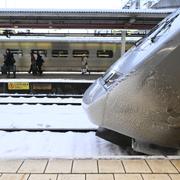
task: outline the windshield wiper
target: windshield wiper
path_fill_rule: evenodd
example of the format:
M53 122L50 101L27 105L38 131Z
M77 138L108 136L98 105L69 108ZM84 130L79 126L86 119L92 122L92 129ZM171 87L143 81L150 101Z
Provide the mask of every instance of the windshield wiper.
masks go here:
M157 25L150 30L144 37L138 40L135 44L135 46L137 46L141 44L145 38L149 36L161 26L161 24L159 24Z
M179 15L178 13L177 15L170 19L171 20L167 19L164 24L155 35L151 38L151 42L155 42L155 40L158 35L162 30L166 28L170 28L172 23L173 23L173 22Z

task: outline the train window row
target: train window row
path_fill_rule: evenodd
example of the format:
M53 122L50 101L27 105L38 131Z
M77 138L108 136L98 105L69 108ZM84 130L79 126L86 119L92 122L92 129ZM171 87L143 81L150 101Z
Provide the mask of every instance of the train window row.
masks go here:
M59 49L55 49L51 51L51 53L52 57L56 58L61 57L68 57L69 54L68 50ZM113 51L111 50L97 50L96 53L97 58L113 58ZM89 57L89 51L87 50L81 50L77 49L79 50L73 50L72 53L73 57L80 57L84 56ZM34 54L40 53L39 54L45 57L47 57L47 50L41 49L31 49L31 52ZM10 49L11 52L15 55L23 56L23 50L19 49Z
M100 57L107 58L112 58L113 56L113 51L111 50L97 50L97 57L102 58Z
M35 54L39 53L39 54L44 56L47 57L47 50L39 49L33 49L32 48L31 53Z
M18 55L23 56L23 51L18 49L10 49L11 53L15 54L13 55Z
M54 58L59 57L68 57L68 50L52 50L52 57L56 57Z

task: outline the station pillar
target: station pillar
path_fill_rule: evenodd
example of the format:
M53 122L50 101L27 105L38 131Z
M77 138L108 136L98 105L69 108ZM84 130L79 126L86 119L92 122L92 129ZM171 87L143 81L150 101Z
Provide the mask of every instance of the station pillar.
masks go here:
M126 31L123 30L121 34L121 56L125 53L126 39Z

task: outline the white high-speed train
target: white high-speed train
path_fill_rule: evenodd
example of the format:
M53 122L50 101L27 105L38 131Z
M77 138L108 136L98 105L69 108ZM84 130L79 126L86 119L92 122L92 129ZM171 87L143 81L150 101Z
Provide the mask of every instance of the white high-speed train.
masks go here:
M106 73L100 78L95 81L84 94L83 101L83 106L91 121L100 127L117 132L133 139L132 147L137 151L146 152L146 144L149 148L154 146L180 149L180 9L179 9L166 18L150 31L150 33L133 47L108 69Z

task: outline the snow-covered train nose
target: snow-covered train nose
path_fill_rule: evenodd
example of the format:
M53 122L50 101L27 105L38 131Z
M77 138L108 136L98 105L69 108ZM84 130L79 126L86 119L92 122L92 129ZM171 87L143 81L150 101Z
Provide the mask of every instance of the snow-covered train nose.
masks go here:
M89 87L85 93L83 98L82 105L88 116L91 121L98 125L100 125L101 124L103 120L103 116L105 107L106 97L107 92L106 91L101 84L100 79L99 79Z

